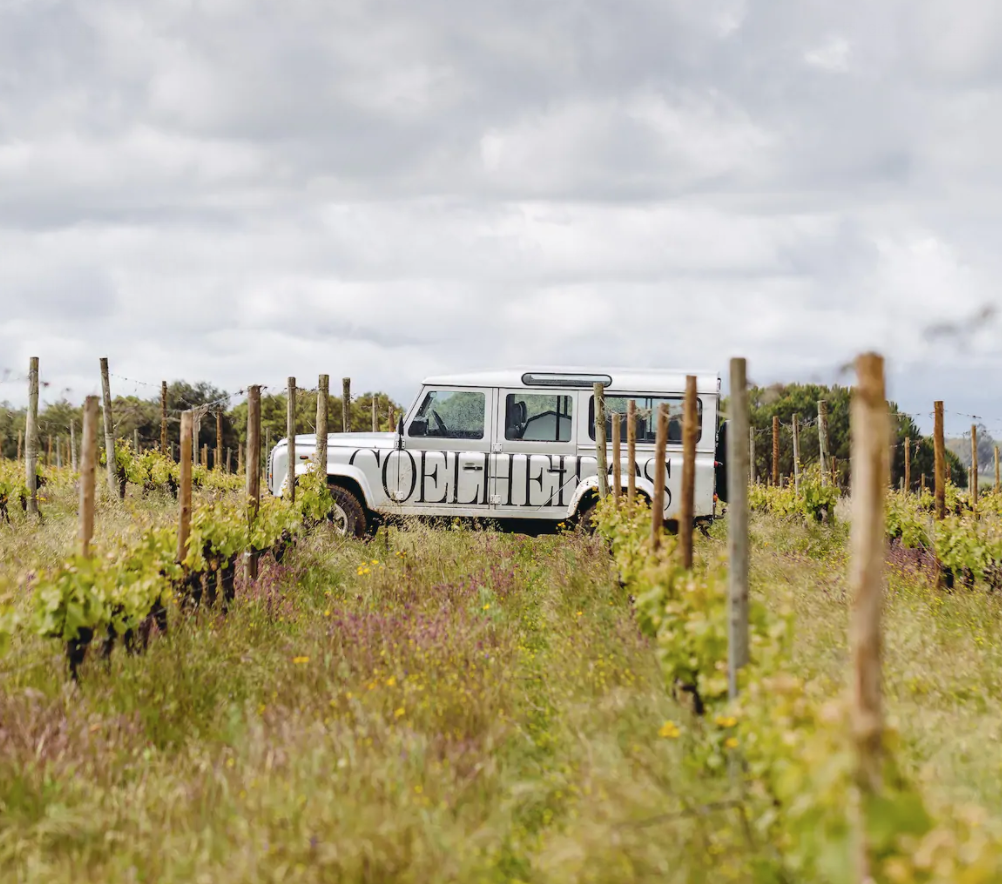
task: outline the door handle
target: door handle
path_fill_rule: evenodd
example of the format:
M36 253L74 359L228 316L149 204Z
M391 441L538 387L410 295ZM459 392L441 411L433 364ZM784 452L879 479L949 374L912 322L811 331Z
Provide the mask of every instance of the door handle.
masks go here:
M483 471L483 465L472 464L468 463L463 465L463 471Z

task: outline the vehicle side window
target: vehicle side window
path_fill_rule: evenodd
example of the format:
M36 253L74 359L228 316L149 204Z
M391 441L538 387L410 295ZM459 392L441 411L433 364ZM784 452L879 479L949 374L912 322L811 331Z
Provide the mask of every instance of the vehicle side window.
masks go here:
M571 396L519 393L507 395L505 415L505 439L512 440L550 442L570 442L572 427L572 401Z
M465 391L433 390L427 394L409 428L409 436L475 440L483 439L485 430L485 396L482 392Z
M669 417L668 444L682 444L683 397L654 397L638 395L609 397L605 397L606 427L607 439L611 439L612 413L618 413L622 415L620 426L621 441L625 442L627 438L626 413L629 399L634 399L636 403L637 427L637 444L656 443L656 428L658 407L663 403L667 404ZM595 412L594 397L591 397L589 407L589 432L591 440L595 440ZM702 417L702 401L697 397L697 443L701 437Z

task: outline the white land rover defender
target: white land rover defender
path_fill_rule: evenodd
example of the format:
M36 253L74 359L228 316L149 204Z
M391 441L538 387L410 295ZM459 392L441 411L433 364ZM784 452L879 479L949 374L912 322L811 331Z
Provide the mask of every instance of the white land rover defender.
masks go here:
M326 471L335 502L335 524L348 535L361 536L383 517L443 516L564 521L586 519L598 496L593 383L603 383L611 481L611 414L626 414L628 399L637 401L636 489L648 500L652 497L657 409L664 402L670 417L666 461L665 520L677 519L681 476L682 412L686 373L643 370L538 369L492 371L429 378L393 433L330 433ZM697 439L694 513L697 521L713 518L715 486L725 496L724 463L726 423L718 430L719 374L697 374L699 428ZM267 484L272 494L281 495L287 479L287 440L280 441L270 453ZM296 436L296 474L304 474L315 457L316 436ZM626 486L626 420L621 421L624 490Z

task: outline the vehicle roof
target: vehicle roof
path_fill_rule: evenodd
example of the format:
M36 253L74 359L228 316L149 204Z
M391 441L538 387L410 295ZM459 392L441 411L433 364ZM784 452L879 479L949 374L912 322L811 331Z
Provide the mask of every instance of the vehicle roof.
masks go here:
M683 393L685 389L686 375L691 374L697 377L697 392L716 395L719 391L720 374L713 372L658 369L564 366L542 366L534 365L447 375L432 375L422 382L427 386L471 386L521 388L537 390L560 389L558 385L528 385L523 382L523 375L528 373L572 375L605 375L611 377L612 383L606 386L607 395L619 392L660 392Z

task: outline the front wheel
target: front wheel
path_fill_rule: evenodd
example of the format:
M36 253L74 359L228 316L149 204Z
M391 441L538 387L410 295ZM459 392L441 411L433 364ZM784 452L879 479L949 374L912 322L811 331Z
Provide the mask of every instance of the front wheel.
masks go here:
M333 506L329 518L336 532L344 536L359 538L363 538L366 530L366 514L363 506L356 496L349 490L340 486L332 485L330 491L333 502Z

